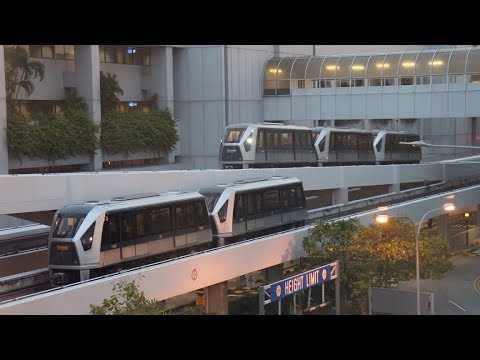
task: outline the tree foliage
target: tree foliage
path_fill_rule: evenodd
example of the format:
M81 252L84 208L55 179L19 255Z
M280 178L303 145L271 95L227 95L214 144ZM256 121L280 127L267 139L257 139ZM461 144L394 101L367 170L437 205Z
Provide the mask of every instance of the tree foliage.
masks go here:
M170 109L166 108L165 109L154 111L147 113L136 110L123 113L119 113L113 112L105 114L102 120L101 143L102 149L111 154L122 154L126 157L131 154L141 150L156 153L159 157L161 151L169 152L173 150L179 139L175 125L176 122Z
M5 83L7 100L12 100L17 99L20 89L23 89L28 97L33 93L35 87L32 80L38 78L41 82L45 76L44 64L38 61L30 61L28 52L25 48L17 46L6 46L4 55L5 63Z
M342 290L347 304L354 312L365 314L368 309L368 286L379 287L391 287L396 285L401 281L409 280L416 277L416 259L415 230L410 222L400 218L392 219L386 224L372 224L368 226L361 226L357 219L353 219L328 222L320 219L304 240L304 247L309 257L319 264L324 264L339 259ZM426 232L422 232L419 239L420 273L421 278L428 279L441 278L445 273L454 267L450 259L450 250L448 242L440 237Z
M128 282L123 280L113 286L114 293L111 297L102 301L101 305L90 305L90 313L93 315L164 315L168 314L162 303L155 299L147 299L145 296L143 291L140 291L139 287L135 280Z
M100 87L101 105L101 109L102 115L108 113L115 111L117 105L119 101L118 95L123 95L124 93L118 82L116 74L108 73L103 73L103 71L100 71Z

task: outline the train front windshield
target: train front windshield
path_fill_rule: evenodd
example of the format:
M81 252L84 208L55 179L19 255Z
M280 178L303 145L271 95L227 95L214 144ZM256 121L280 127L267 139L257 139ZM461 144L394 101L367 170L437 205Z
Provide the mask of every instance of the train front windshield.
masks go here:
M224 142L227 143L238 143L243 135L245 130L246 129L228 129L226 133Z
M54 229L52 236L54 238L74 238L75 234L85 218L85 214L59 214L55 222Z

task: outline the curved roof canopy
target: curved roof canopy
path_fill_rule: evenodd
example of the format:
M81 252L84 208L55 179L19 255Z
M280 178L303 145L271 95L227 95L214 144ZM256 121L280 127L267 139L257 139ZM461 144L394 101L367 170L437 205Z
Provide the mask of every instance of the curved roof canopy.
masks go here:
M339 55L325 56L309 56L270 58L264 65L264 95L275 95L289 94L290 88L308 88L331 87L331 82L340 79L337 86L364 86L364 84L385 85L390 85L394 83L386 80L379 82L369 82L369 79L427 77L432 76L438 77L454 75L475 74L480 74L480 48L463 48L457 49L425 50L378 54ZM400 85L409 85L415 82L399 81ZM349 79L364 79L360 81Z

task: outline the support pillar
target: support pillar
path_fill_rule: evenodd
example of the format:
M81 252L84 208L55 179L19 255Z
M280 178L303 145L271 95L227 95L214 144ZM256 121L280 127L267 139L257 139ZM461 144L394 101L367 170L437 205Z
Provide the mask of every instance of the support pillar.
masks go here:
M227 281L210 286L206 288L206 310L205 308L207 314L216 315L228 315L228 282Z
M96 124L101 125L100 81L99 45L75 45L75 83L77 94L85 99L90 116ZM97 171L102 170L102 153L101 149L97 149L88 167L88 170L93 171Z
M174 115L174 93L173 70L173 51L172 47L150 47L151 71L151 94L154 98L159 109L169 108ZM180 155L180 140L175 150L168 154L168 163L175 163L175 156ZM181 131L180 130L177 124L177 132Z
M479 227L480 227L480 205L478 204L477 203L476 210L476 220L475 224Z
M452 248L452 250L455 246L455 244L451 243L448 234L448 218L449 220L448 214L441 214L443 215L439 215L437 219L438 223L438 235L449 242Z
M2 69L0 72L0 175L4 174L8 174L9 169L8 158L8 149L7 134L6 129L7 125L6 98L4 62L4 45L0 45L0 69Z
M284 278L283 268L283 264L279 264L265 269L265 284L270 284L274 282L278 281Z
M396 165L393 170L394 172L394 183L393 183L389 185L389 192L394 192L398 193L400 190L400 180L399 171L399 167L400 166Z
M348 188L339 188L333 190L333 197L332 201L333 205L343 204L347 204L348 202Z

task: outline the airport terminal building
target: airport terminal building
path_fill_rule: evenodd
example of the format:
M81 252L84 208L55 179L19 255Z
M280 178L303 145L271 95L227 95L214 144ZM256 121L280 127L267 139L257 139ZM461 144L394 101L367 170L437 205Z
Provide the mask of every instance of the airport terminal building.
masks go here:
M34 80L35 89L29 97L20 91L16 99L25 113L59 112L67 91L73 88L86 100L91 118L98 124L102 122L100 94L100 72L115 74L123 91L116 111L123 112L135 109L147 112L156 107L169 107L178 121L179 142L172 153L139 152L126 156L98 151L93 157L80 154L64 160L49 161L35 157L21 161L9 154L7 138L7 109L4 53L7 45L0 45L0 165L0 174L78 171L99 171L103 169L153 166L181 169L219 169L218 153L225 126L238 123L264 121L307 126L344 126L365 129L388 129L418 132L421 139L433 144L458 145L476 145L480 137L477 118L480 114L480 49L473 46L439 45L211 45L204 46L174 45L20 45L28 51L29 59L44 63L45 75L42 81ZM424 162L473 154L471 149L423 149Z

